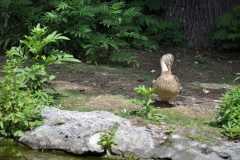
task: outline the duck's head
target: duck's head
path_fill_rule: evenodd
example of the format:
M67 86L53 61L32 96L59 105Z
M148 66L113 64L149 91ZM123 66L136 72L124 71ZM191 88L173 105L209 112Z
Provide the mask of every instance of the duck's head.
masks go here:
M162 68L163 71L171 71L171 67L172 67L174 59L174 56L172 54L168 53L168 54L163 55L161 59L160 60L160 64ZM165 66L163 65L166 65L167 69L163 67Z

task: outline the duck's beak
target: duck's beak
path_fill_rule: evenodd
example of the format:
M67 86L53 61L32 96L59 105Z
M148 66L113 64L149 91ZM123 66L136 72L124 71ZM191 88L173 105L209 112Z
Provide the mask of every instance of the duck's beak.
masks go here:
M172 68L170 64L168 64L167 67L169 71L171 71L171 67Z

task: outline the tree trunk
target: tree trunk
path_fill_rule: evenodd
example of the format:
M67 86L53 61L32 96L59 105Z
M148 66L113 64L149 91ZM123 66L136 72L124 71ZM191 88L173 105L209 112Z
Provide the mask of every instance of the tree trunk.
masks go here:
M240 5L240 0L163 0L166 8L163 14L163 18L169 22L183 22L182 34L186 37L188 42L198 47L204 46L205 47L213 45L213 41L208 33L215 27L216 27L217 21L218 16L225 12L233 11L232 10L235 5Z

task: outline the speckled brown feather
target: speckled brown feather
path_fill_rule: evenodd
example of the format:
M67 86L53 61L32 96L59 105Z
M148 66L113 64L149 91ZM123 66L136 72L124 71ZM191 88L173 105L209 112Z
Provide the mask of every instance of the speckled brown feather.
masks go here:
M180 93L181 89L181 85L179 80L176 76L171 73L169 66L171 66L173 62L173 59L171 59L171 60L165 57L163 57L162 56L161 61L164 61L164 63L167 67L170 70L166 71L162 71L161 75L155 80L153 80L152 87L155 88L154 92L160 99L164 101L168 101L173 99ZM172 54L171 56L173 57Z

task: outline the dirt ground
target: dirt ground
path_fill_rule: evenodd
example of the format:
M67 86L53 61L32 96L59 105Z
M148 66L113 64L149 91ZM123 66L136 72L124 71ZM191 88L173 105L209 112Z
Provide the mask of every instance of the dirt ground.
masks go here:
M179 48L165 48L158 52L135 50L129 50L138 56L138 60L140 64L140 69L133 64L127 65L116 63L109 63L94 65L83 63L70 63L52 66L48 72L57 74L57 78L54 80L53 85L56 89L63 89L74 92L74 94L79 98L70 103L67 96L62 102L65 105L81 105L84 107L96 109L112 109L135 108L140 106L133 104L125 103L124 99L129 98L135 98L139 95L133 90L140 85L144 85L147 87L151 87L152 80L161 74L161 70L159 60L163 54L170 53L174 55L175 59L172 71L180 80L183 88L182 92L172 101L171 100L172 107L164 109L176 110L185 115L195 118L200 117L208 119L214 118L211 110L217 110L218 106L218 103L222 101L221 97L227 90L232 88L240 82L240 80L236 81L232 81L237 77L236 73L240 73L240 52L230 53L204 49L197 49L191 50ZM160 103L158 97L152 97L155 101L154 105L160 109L162 109L162 103ZM203 63L198 63L196 57L194 57L199 54L203 59ZM82 94L91 95L82 102L80 99ZM2 54L1 61L3 64L4 54ZM109 96L110 95L119 95L115 97Z
M151 87L152 80L161 74L161 70L159 60L164 53L172 53L175 58L174 64L172 69L173 73L180 79L183 89L181 93L174 100L170 102L172 105L171 109L176 110L188 116L195 118L200 117L208 119L214 118L212 113L210 110L218 109L218 103L222 101L221 97L227 90L233 88L233 86L239 84L239 81L232 81L237 77L236 73L240 73L240 53L229 53L204 49L204 50L197 49L193 50L189 50L180 48L165 48L159 52L148 52L137 50L130 50L138 56L138 60L140 63L140 69L133 65L126 65L123 67L115 67L119 64L105 64L91 65L83 63L76 64L72 64L71 69L66 72L60 67L55 66L54 70L62 70L63 72L59 71L57 78L54 83L54 87L58 88L78 90L85 93L92 91L103 94L96 97L91 97L84 105L89 108L116 109L130 107L138 107L134 105L125 104L122 97L114 98L106 95L121 95L128 98L135 98L139 95L133 90L140 85L144 85L147 87ZM163 104L158 101L158 97L152 97L155 101L154 106L161 108ZM203 63L198 63L196 56L198 53L203 59Z

